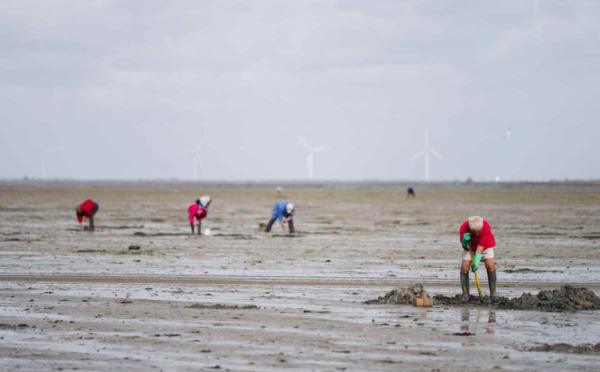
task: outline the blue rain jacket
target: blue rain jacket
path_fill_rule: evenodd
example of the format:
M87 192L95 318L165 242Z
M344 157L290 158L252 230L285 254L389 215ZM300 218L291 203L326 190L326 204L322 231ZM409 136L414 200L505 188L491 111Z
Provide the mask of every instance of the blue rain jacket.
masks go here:
M284 200L276 203L273 208L271 219L277 219L281 224L286 213L286 207L289 202ZM295 212L294 210L288 217L288 220L292 220Z

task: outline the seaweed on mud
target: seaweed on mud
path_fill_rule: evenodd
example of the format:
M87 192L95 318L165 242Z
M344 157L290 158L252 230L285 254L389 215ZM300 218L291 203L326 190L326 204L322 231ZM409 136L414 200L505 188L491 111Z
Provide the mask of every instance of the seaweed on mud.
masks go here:
M600 343L593 344L589 344L573 345L566 343L559 343L555 344L543 344L538 346L532 347L527 349L527 351L542 352L556 352L560 353L583 354L591 354L596 355L600 354Z
M476 334L468 331L463 331L461 332L457 332L452 334L452 335L457 336L473 336Z
M310 235L339 235L342 233L338 230L340 229L335 228L335 229L324 231L318 231L306 232L303 234Z
M481 304L478 297L471 295L468 303L464 303L460 295L451 296L437 295L433 296L434 305L463 306L485 305L499 309L514 310L527 310L551 312L572 312L582 310L600 310L600 298L592 291L586 288L579 288L567 285L558 289L550 290L542 290L536 296L529 293L524 293L519 297L513 298L499 297L492 303L489 296L485 296ZM412 296L414 296L415 286L423 286L418 284L405 288L397 289L389 292L385 295L373 300L366 301L367 304L412 304Z
M123 250L116 253L118 255L141 255L152 256L153 254L153 252L147 250L135 249L130 249L128 248L127 250Z
M239 310L258 309L258 306L254 305L241 305L219 304L208 304L196 303L189 306L186 306L186 308L195 309L200 309L223 310Z
M219 233L214 235L216 237L223 237L236 239L241 240L251 240L256 239L253 235L241 234L237 233L227 234Z
M172 236L189 236L192 234L188 233L170 233L166 232L152 233L147 233L139 231L137 231L133 233L134 236L147 237L151 237Z
M115 226L107 225L103 225L101 226L97 226L96 229L103 230L118 230L137 229L144 228L144 225L113 225Z
M517 269L508 269L502 270L506 273L561 273L564 271L556 270L544 270L536 269L524 268L521 268Z
M104 249L79 249L81 250L76 250L75 253L104 253L108 252Z
M19 238L7 238L0 241L5 242L13 242L24 241L23 239Z
M24 323L18 324L8 324L0 323L0 330L16 330L28 328L30 327L29 325ZM36 328L35 326L31 326L32 328Z
M600 239L600 233L598 234L587 234L579 236L576 236L576 238L587 239L591 240L595 240Z

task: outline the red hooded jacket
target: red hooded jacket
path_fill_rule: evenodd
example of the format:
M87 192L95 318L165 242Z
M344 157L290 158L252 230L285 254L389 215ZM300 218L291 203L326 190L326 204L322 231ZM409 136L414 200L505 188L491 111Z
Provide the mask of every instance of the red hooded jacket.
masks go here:
M87 199L80 205L79 206L79 212L76 213L76 216L79 223L83 223L83 218L89 218L93 216L96 212L98 208L98 204L92 200L91 199Z
M207 210L199 205L198 206L195 202L188 207L188 217L190 224L194 224L194 219L197 219L199 222L207 216Z
M476 235L470 230L468 220L465 221L460 227L460 241L462 242L465 233L471 233L471 251L475 251L478 245L484 246L484 250L495 247L496 242L491 227L488 221L484 219L482 228L479 234L480 235Z

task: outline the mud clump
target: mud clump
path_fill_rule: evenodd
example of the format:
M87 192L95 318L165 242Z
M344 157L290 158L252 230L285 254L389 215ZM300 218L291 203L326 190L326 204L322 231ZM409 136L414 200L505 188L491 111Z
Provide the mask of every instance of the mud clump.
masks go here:
M550 290L542 290L535 296L528 293L523 293L520 297L511 299L501 297L495 307L503 309L532 310L558 312L570 312L580 310L600 310L600 298L592 291L588 289L575 287L567 285L558 289Z
M600 355L600 343L592 344L573 345L566 343L559 343L555 344L545 344L527 349L528 351L541 352L555 352L562 353L581 354L585 354Z
M582 310L600 310L600 298L592 291L586 288L579 288L567 285L558 289L550 290L542 290L536 296L526 292L517 298L498 297L492 302L488 295L484 297L483 302L480 302L478 297L472 295L469 302L465 304L462 300L460 295L451 296L437 295L433 296L433 301L434 305L464 306L487 305L498 309L515 310L527 310L551 312L572 312ZM413 304L415 299L424 290L422 284L414 284L407 288L390 291L386 295L373 300L366 301L365 304Z
M399 288L391 291L384 295L373 300L369 300L364 303L368 304L391 304L410 305L414 305L417 299L429 298L427 293L422 284L413 284L406 288Z
M567 285L558 289L550 290L542 290L536 295L525 293L516 298L499 297L492 303L488 296L484 297L483 304L488 304L498 309L519 310L528 310L552 312L571 312L581 310L600 310L600 298L591 290L584 288L579 288ZM443 305L458 305L463 304L459 295L453 297L449 297L441 295L435 295L433 303ZM471 295L470 304L479 303L479 299Z

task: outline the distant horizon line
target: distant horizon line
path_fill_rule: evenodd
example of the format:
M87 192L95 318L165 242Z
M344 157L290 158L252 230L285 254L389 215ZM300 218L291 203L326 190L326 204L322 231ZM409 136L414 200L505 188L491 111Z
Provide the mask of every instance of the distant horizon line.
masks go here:
M381 186L444 185L544 185L568 184L575 185L600 185L600 179L572 179L566 178L561 180L555 179L533 180L479 180L471 178L460 180L419 180L399 179L393 180L371 179L339 180L332 179L310 180L198 180L171 178L151 178L127 179L107 178L87 179L65 178L25 178L0 178L0 185L18 185L22 184L37 185L49 184L62 185L74 184L135 185L145 184L186 185L229 186L319 186L364 186Z

